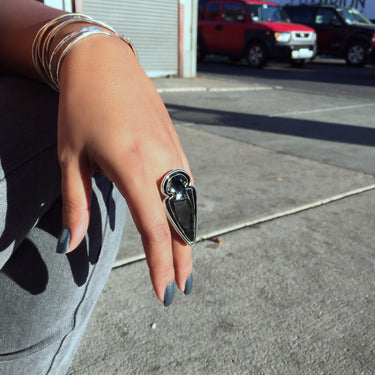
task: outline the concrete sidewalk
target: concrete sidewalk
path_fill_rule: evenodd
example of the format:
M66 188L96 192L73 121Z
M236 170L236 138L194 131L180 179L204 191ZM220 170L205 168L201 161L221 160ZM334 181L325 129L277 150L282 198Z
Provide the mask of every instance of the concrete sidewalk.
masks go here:
M117 261L118 268L114 269L96 308L83 341L71 367L70 375L123 374L375 374L375 283L374 279L375 263L373 236L375 203L374 176L280 153L206 132L192 125L175 123L192 167L199 195L199 242L194 249L194 288L189 298L177 292L173 304L166 310L153 294L146 264L142 259L141 243L132 223L128 225ZM219 90L268 90L264 87L198 78L193 80L167 79L153 80L160 92Z

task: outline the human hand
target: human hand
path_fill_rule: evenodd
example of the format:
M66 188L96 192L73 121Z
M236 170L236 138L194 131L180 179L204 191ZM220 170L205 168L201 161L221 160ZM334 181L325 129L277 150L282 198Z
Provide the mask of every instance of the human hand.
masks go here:
M126 200L134 221L141 236L153 286L158 298L167 305L171 302L172 284L174 280L182 291L190 292L192 268L191 248L182 241L169 226L161 199L160 186L161 181L166 172L176 169L184 169L191 175L190 167L179 140L165 107L153 85L140 66L130 48L119 39L101 35L97 35L86 39L74 46L66 57L61 67L60 80L61 85L58 120L58 153L62 174L63 225L70 233L70 238L60 239L58 246L59 252L69 252L74 250L84 238L89 222L91 195L91 177L95 171L99 171L113 181Z

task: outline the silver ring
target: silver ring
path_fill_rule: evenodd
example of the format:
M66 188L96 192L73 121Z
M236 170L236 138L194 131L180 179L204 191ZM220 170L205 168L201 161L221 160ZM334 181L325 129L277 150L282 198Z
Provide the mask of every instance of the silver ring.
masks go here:
M163 179L161 185L161 191L166 197L163 201L169 222L184 241L191 246L195 244L197 231L197 217L196 194L196 189L190 183L191 180L189 175L185 170L179 169L168 172Z

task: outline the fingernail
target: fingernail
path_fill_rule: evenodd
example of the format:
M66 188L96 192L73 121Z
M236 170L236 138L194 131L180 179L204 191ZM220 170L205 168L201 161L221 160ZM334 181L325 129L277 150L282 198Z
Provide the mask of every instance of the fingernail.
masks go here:
M164 300L164 306L166 307L170 306L173 300L174 296L175 289L174 282L172 282L166 287L165 291Z
M66 228L63 228L59 237L57 244L56 252L60 254L63 254L67 252L69 247L71 237L70 230Z
M189 295L191 293L193 285L193 276L194 275L190 274L186 281L185 286L184 293L185 295Z

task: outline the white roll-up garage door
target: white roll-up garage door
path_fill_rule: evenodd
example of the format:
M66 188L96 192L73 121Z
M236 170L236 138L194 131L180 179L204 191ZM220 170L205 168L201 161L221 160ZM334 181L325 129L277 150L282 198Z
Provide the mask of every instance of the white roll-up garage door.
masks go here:
M113 27L118 32L129 37L135 46L138 53L139 61L149 76L154 77L178 74L178 0L82 0L81 3L83 13L91 16L107 23Z

